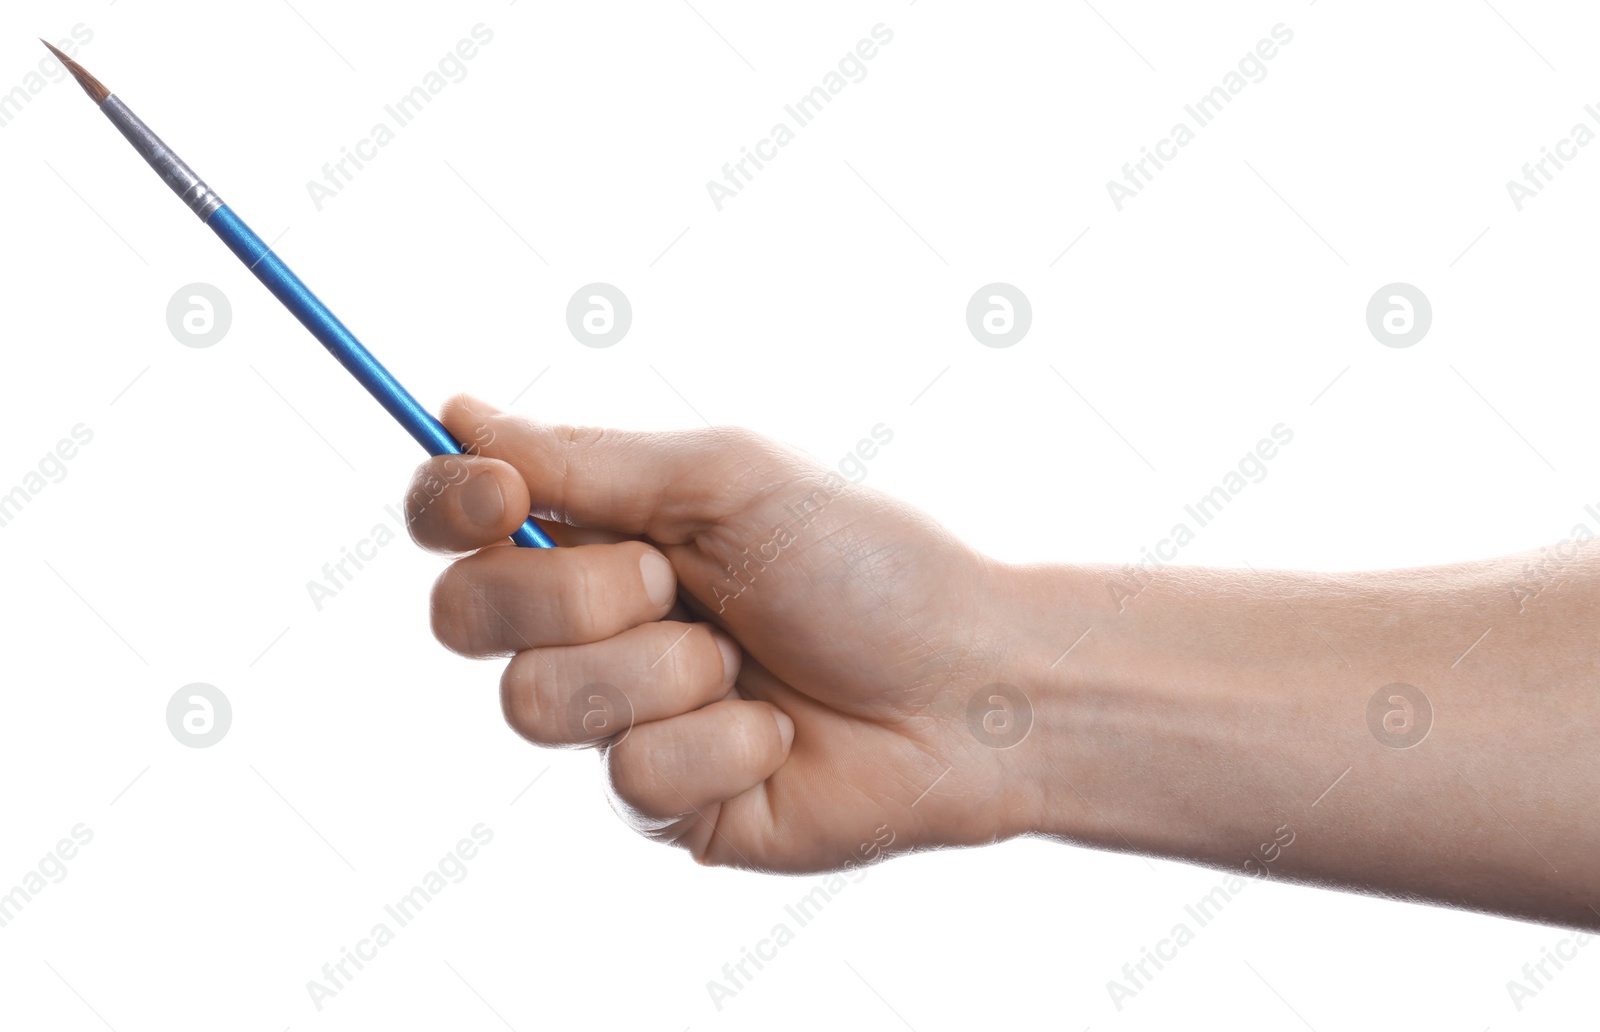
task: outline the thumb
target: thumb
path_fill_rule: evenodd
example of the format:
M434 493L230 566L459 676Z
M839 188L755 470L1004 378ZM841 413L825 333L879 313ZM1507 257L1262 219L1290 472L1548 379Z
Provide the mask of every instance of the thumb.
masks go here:
M666 544L682 543L743 509L770 486L796 481L810 473L795 456L760 435L737 427L659 432L634 432L543 423L508 413L468 394L452 396L443 406L442 422L470 452L505 461L520 473L528 487L534 516L582 527L593 527L647 537Z

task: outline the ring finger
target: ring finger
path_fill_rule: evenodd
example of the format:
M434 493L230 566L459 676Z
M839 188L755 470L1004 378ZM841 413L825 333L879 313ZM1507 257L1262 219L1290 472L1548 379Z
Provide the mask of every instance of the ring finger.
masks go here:
M632 725L687 713L725 697L738 676L740 651L730 638L708 624L659 621L638 626L600 642L524 650L513 656L501 679L502 708L509 725L526 739L545 746L588 746L626 732Z

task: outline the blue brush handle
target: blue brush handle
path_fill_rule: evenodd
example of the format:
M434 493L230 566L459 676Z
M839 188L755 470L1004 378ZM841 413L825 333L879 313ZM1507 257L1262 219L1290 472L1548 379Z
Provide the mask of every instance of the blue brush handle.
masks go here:
M431 455L463 454L461 445L384 367L290 269L226 204L212 212L206 222L230 249L277 298ZM521 547L555 547L555 542L529 518L510 538Z

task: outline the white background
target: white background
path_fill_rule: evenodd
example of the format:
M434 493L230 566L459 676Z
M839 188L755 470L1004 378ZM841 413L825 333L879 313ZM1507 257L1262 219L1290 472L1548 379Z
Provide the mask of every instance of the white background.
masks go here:
M1350 569L1455 561L1552 544L1592 517L1593 246L1600 147L1588 147L1518 212L1504 186L1600 102L1595 12L1570 3L1169 3L817 3L770 8L712 0L625 5L12 2L0 18L0 91L23 83L52 41L82 23L94 37L77 55L213 184L428 406L461 389L542 418L638 429L743 423L834 463L878 422L894 431L865 482L918 504L988 553L1011 560L1133 562L1276 423L1296 434L1269 471L1181 554L1183 563ZM705 988L817 881L711 870L633 836L607 809L593 755L536 751L502 726L494 665L452 657L427 632L427 591L442 562L396 540L318 612L305 585L389 517L420 452L165 189L70 82L50 84L0 130L4 209L0 494L13 488L79 422L95 437L0 533L7 647L0 732L0 889L14 884L79 822L94 839L0 934L0 1023L17 1028L819 1028L1357 1028L1562 1029L1594 1014L1600 947L1590 946L1519 1012L1505 986L1567 931L1274 883L1254 883L1119 1012L1105 987L1219 881L1218 872L1031 841L894 860L852 885L719 1012ZM305 988L478 822L495 837L454 884L319 1013ZM854 82L719 213L705 188L881 21L895 34ZM1105 188L1281 22L1294 40L1141 194L1116 211ZM481 21L494 40L320 212L305 188ZM633 328L611 349L581 347L565 327L567 298L591 281L615 283L632 299ZM213 683L232 700L232 730L206 750L180 745L164 722L168 698L189 682ZM1028 294L1034 324L1013 348L980 346L963 317L975 289L1001 280ZM1368 298L1395 280L1427 293L1434 325L1416 347L1386 348L1365 327ZM183 347L166 327L168 298L202 280L232 300L232 328L216 347Z

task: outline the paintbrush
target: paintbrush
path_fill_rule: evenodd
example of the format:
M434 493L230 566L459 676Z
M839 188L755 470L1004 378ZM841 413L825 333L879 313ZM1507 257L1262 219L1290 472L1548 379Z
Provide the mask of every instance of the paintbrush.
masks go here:
M380 404L432 455L462 454L466 449L392 375L219 196L117 97L70 57L41 39L118 130L167 184ZM510 538L523 547L554 547L554 541L530 518Z

